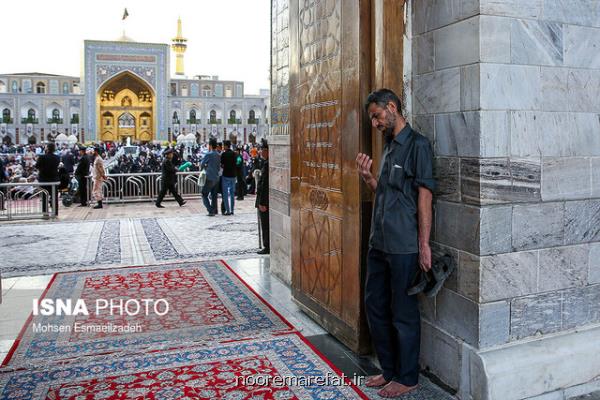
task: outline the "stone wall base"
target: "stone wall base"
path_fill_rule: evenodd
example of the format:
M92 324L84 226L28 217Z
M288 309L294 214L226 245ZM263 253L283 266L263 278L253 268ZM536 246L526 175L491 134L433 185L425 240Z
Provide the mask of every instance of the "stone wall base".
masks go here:
M512 344L489 350L477 350L465 345L463 352L463 371L468 372L468 376L463 376L460 393L462 399L483 400L563 400L600 390L600 325L584 329Z

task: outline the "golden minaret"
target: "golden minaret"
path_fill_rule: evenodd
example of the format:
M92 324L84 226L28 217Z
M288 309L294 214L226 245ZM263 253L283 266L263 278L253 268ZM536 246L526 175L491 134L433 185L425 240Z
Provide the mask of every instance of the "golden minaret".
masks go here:
M184 54L186 50L187 46L187 39L183 37L182 32L182 27L181 18L178 18L177 31L177 36L172 39L172 48L176 55L176 75L184 75Z

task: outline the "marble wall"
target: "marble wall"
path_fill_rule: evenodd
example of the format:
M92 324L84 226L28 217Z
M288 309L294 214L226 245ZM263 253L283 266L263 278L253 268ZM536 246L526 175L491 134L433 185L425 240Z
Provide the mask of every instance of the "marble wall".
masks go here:
M451 254L459 267L435 301L422 301L425 323L423 365L460 393L466 393L464 345L479 351L600 324L600 262L600 95L600 2L585 0L423 0L413 4L413 124L433 141L438 182L434 236L436 254Z
M289 0L272 0L271 5L272 26L271 47L271 123L269 141L270 167L270 205L271 255L270 264L271 272L288 284L291 284L291 237L290 214L290 147L289 124L289 37Z

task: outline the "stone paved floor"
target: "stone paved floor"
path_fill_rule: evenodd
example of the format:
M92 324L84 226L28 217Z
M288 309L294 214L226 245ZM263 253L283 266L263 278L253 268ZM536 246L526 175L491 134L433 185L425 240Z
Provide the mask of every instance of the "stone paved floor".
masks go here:
M264 298L305 336L340 369L348 376L366 376L376 372L373 358L357 356L324 330L301 311L292 298L290 288L269 272L269 257L246 255L244 259L222 257L252 288ZM158 217L157 221L188 219L196 222L198 231L195 235L201 234L202 227L207 229L209 222L218 225L234 225L243 219L232 219L239 216L229 217L220 216L213 218L205 217L205 212L199 201L192 201L182 209L172 202L165 203L166 209L157 209L151 204L121 205L111 205L102 210L73 207L61 210L60 221L45 223L41 226L63 226L59 223L78 223L80 228L87 224L104 219L115 220L153 219ZM2 304L0 304L0 361L7 354L31 310L32 299L40 297L50 280L51 274L42 275L34 273L29 276L19 276L2 279ZM423 377L420 389L403 398L407 400L449 400L454 398ZM5 224L13 229L23 229L23 236L16 239L27 241L28 234L35 240L35 228L27 224ZM240 203L236 214L250 214L254 212L254 199L249 197L245 201ZM365 390L372 399L381 398L372 390ZM34 256L44 263L45 257L41 252ZM0 230L6 226L0 226Z

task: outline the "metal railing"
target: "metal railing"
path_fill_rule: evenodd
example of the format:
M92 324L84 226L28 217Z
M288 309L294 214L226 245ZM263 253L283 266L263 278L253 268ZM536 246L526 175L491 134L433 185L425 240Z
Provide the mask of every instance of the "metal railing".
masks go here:
M115 174L108 174L107 179L103 184L103 201L106 203L120 203L156 201L162 185L161 173L157 172L155 173ZM200 172L178 172L177 177L176 186L179 193L184 199L195 198L200 198L202 187L198 184ZM93 181L91 177L88 177L88 201L94 202L92 191L93 187ZM171 200L174 198L168 193L164 200Z
M0 221L7 220L37 219L42 218L47 219L52 218L56 218L58 195L57 188L60 182L46 182L42 183L36 182L28 183L10 183L0 184Z

